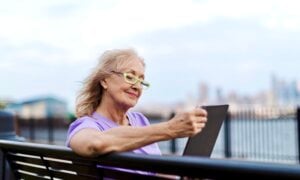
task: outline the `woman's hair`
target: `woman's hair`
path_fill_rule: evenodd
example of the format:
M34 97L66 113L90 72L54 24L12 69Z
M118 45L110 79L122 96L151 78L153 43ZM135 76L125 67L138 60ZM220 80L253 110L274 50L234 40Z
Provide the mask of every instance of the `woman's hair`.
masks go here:
M77 118L87 115L90 116L94 112L101 102L103 90L103 88L100 83L100 81L110 76L112 71L119 71L125 63L133 59L138 59L145 65L143 58L139 57L135 50L131 49L116 49L112 50L106 50L100 58L98 65L94 68L90 75L87 77L83 83L83 86L78 95L76 101L76 114Z

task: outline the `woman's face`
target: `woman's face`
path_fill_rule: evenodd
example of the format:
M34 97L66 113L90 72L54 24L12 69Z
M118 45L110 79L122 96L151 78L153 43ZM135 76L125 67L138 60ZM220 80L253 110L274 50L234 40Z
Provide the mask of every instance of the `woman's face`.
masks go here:
M101 82L103 87L106 89L103 95L109 102L122 108L127 110L137 104L138 100L142 93L142 86L140 82L139 81L134 84L128 82L128 80L126 81L123 73L126 73L127 77L139 78L140 80L144 79L144 73L145 69L144 66L140 60L136 59L133 59L123 64L118 72L112 72L112 75L107 78L103 81Z

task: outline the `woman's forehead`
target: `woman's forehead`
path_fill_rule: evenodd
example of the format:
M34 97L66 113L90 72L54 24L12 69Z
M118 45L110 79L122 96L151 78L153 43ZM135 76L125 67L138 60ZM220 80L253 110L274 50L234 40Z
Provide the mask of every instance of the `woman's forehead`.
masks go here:
M136 58L134 59L129 59L119 64L118 69L119 70L124 70L133 72L137 73L142 74L144 73L145 69L144 65L142 61Z

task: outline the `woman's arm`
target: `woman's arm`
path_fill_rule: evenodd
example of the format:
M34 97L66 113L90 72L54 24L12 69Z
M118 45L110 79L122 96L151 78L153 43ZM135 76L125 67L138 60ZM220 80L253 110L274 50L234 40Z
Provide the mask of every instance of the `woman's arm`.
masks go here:
M113 128L103 132L92 129L87 128L83 129L78 132L71 138L70 143L70 147L77 153L83 156L95 156L101 154L112 152L117 152L128 151L136 149L158 141L161 141L179 137L183 137L192 136L200 132L205 125L206 120L206 111L199 108L189 112L181 113L177 115L169 121L147 126L141 127L122 126L115 128Z

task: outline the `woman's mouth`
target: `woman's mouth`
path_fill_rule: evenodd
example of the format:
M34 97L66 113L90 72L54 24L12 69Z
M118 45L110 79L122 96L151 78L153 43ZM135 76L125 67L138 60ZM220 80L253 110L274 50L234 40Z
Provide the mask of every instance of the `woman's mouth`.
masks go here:
M138 93L128 92L127 93L130 97L137 98L138 98Z

